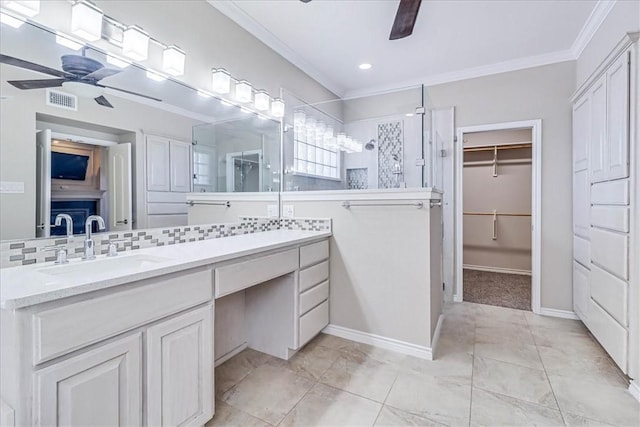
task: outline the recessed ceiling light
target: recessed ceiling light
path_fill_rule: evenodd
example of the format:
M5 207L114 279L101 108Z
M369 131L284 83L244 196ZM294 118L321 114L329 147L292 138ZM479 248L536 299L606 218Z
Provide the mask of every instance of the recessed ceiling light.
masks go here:
M372 65L369 63L363 63L359 65L359 68L362 70L368 70L372 68Z

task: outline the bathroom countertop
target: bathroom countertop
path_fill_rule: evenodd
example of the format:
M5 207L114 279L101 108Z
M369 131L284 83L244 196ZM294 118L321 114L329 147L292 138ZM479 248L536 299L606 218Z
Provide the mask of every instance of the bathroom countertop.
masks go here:
M238 258L306 243L329 237L332 233L324 231L274 230L250 234L121 252L117 257L109 258L102 255L91 261L83 261L79 258L71 259L68 264L58 266L52 262L0 269L0 309L21 308L111 287Z

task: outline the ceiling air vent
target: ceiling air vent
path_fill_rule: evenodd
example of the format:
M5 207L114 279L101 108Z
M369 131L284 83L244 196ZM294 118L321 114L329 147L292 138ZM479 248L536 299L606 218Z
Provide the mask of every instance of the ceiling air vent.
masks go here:
M46 89L46 103L47 105L65 109L75 111L77 111L77 96L62 91L51 89Z

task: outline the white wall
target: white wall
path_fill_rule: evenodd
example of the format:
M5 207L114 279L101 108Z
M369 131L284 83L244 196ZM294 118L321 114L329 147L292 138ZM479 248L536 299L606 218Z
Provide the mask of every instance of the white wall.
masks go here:
M426 91L433 107L455 106L455 127L525 120L542 119L542 184L541 307L572 311L572 272L571 161L571 108L569 99L575 87L575 62L571 61L428 87Z
M585 48L577 60L576 79L576 87L578 87L587 80L587 79L627 32L633 32L640 31L640 2L636 0L618 0L608 15Z

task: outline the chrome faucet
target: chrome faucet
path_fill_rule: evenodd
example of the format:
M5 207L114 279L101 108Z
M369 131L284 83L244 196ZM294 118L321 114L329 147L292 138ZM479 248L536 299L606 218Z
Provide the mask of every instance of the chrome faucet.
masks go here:
M69 240L74 237L73 236L73 221L71 216L67 214L58 214L55 219L55 226L60 226L62 225L62 221L64 218L66 225L66 235Z
M92 224L95 220L98 224L99 230L103 230L106 228L105 223L103 218L98 215L92 215L86 218L85 227L86 237L84 241L84 253L83 260L91 260L95 259L95 245L92 239Z

